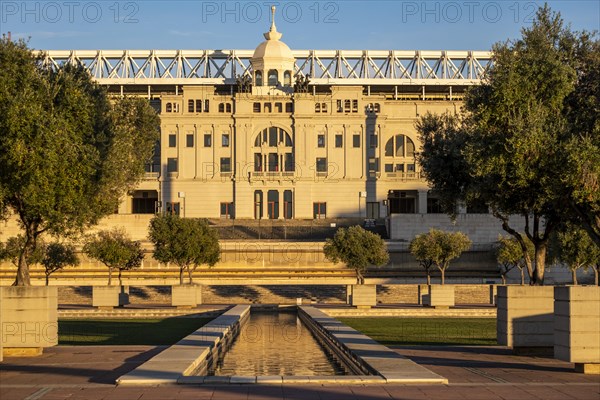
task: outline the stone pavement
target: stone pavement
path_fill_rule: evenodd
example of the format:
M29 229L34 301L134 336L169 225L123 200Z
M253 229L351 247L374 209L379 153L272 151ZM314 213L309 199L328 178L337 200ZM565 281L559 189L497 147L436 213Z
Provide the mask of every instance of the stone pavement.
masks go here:
M21 358L7 357L0 365L0 396L1 400L26 399L32 400L69 399L95 400L104 399L155 399L159 400L214 399L258 399L269 400L288 399L309 400L313 399L338 400L396 399L519 400L535 399L540 400L565 399L600 400L600 376L583 375L572 372L573 365L549 358L511 355L507 350L500 347L416 346L396 346L395 350L448 379L449 385L324 385L243 385L115 387L115 379L162 351L165 346L60 346L48 349L42 356L34 358Z

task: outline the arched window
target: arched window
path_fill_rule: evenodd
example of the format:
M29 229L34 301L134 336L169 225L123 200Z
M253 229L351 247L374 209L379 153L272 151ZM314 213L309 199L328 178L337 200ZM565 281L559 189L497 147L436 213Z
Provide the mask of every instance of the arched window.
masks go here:
M262 71L256 71L255 74L255 82L256 86L262 86L263 84L263 78Z
M227 113L231 113L232 111L232 107L231 103L226 103L226 111Z
M292 83L292 80L291 71L285 71L284 74L284 85L290 87Z
M283 129L276 127L269 127L261 131L256 137L254 143L254 170L257 172L267 171L271 172L290 171L294 171L295 166L294 161L294 144L292 136Z
M402 134L398 134L391 138L386 142L385 151L385 157L401 157L414 158L415 152L415 145L413 141L407 136Z
M218 108L218 112L220 113L224 113L225 111L225 107L224 103L219 103Z
M277 86L278 82L278 74L277 70L273 69L268 71L268 86Z

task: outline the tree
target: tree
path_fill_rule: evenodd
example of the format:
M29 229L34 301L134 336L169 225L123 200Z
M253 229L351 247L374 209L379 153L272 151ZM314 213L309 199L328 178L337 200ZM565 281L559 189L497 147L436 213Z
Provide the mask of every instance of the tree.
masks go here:
M113 212L121 196L134 185L144 172L144 165L151 157L154 144L158 137L159 119L147 100L135 98L109 99L105 89L93 81L90 75L80 66L69 64L52 69L43 65L42 54L31 51L23 41L14 42L3 37L0 41L0 148L0 195L4 208L16 215L25 239L19 258L15 285L30 285L28 262L29 254L35 251L39 236L48 233L58 237L77 233L94 224L102 217Z
M369 265L374 265L378 266L386 264L389 260L389 256L384 242L381 237L358 226L354 226L347 228L342 228L338 229L333 238L327 239L323 249L326 258L335 263L340 262L345 263L347 267L355 270L358 284L364 284L364 273Z
M14 266L18 266L22 248L26 239L21 235L16 235L18 236L8 238L6 244L0 247L0 260L9 260ZM28 254L27 262L31 265L39 264L43 261L45 244L40 240L37 248L32 252Z
M441 274L441 284L445 284L445 272L452 260L459 257L462 253L470 248L471 242L469 238L462 232L447 232L435 229L431 229L428 233L416 236L410 244L417 254L413 253L420 262L429 262L436 266ZM420 245L412 246L415 241Z
M173 263L179 267L179 274L180 284L183 284L184 270L188 272L189 284L193 284L193 273L199 265L206 264L212 268L220 259L220 250L217 232L209 227L207 221L201 219L181 218L176 215L159 215L150 220L149 239L154 245L154 258L160 262L167 263Z
M495 251L497 262L502 266L501 275L503 284L506 284L506 275L515 267L520 270L521 281L521 285L525 284L524 270L526 266L525 262L525 258L519 242L514 238L499 236ZM532 243L527 239L526 241L529 257L533 259L535 250Z
M570 269L572 276L572 281L574 285L578 285L577 276L577 270L581 268L585 269L592 267L594 271L596 285L598 285L598 271L595 266L600 263L600 247L596 246L586 231L580 227L571 223L563 224L555 236L555 240L552 241L551 249L557 262L563 263Z
M79 260L76 254L74 247L71 245L55 242L44 246L44 256L40 263L45 267L45 277L46 287L49 283L49 278L51 274L68 266L75 266L79 265Z
M144 254L140 242L129 239L124 230L115 229L110 231L101 231L87 239L82 251L89 257L97 260L107 266L109 270L108 285L110 286L112 282L112 273L113 269L118 270L119 285L122 286L122 271L129 270L140 267L144 258Z
M431 269L434 265L433 260L429 256L429 250L432 246L431 240L433 236L429 235L425 235L421 234L423 235L418 235L410 242L409 249L411 253L419 263L425 270L428 285L432 284L431 283Z
M539 9L531 27L522 30L522 39L494 45L493 65L482 83L467 92L463 117L425 115L416 125L423 143L423 151L418 158L426 177L436 192L441 193L443 198L455 198L455 202L477 199L485 202L502 224L503 229L514 237L520 245L532 284L543 284L547 247L551 235L561 221L571 213L566 191L557 189L566 186L558 172L565 170L565 149L569 142L569 125L565 110L566 101L576 88L577 69L580 64L577 49L584 35L574 33L563 27L563 20L546 6ZM524 234L516 230L509 222L509 215L522 215L525 227ZM533 259L527 249L527 239L533 243L535 251ZM447 157L446 163L435 162L434 157ZM456 209L447 207L446 211L452 215Z

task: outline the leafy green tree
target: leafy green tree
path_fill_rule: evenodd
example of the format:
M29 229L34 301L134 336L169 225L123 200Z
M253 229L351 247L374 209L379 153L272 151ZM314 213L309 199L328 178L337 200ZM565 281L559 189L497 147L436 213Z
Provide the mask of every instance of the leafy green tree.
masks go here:
M525 284L524 270L526 267L524 255L519 242L514 238L499 236L495 250L497 262L501 265L501 276L503 284L506 284L506 276L514 267L519 268L521 280L521 285ZM535 250L532 243L527 238L526 243L530 259L534 257Z
M43 247L44 255L40 263L45 267L45 279L46 287L49 283L49 278L51 274L68 266L75 266L79 265L79 260L76 254L75 249L72 245L55 242Z
M188 272L189 284L193 284L193 273L199 265L206 264L212 268L220 259L220 249L217 231L210 228L206 220L201 219L181 218L176 215L157 215L150 221L149 238L154 245L154 259L164 263L173 263L179 267L179 274L180 284L183 284L184 271Z
M411 253L419 263L420 266L424 268L426 275L428 285L432 284L431 283L431 271L434 264L433 259L429 258L430 255L429 250L433 244L431 235L425 235L421 234L416 236L410 243L409 250Z
M140 267L144 258L144 254L140 242L129 239L124 230L114 229L110 231L101 231L87 239L82 251L89 257L98 260L109 268L108 286L112 284L112 272L115 268L118 272L119 285L122 285L122 271L134 269Z
M500 219L503 229L517 240L523 253L531 284L543 284L547 249L551 234L562 220L573 212L566 197L570 194L558 187L577 187L576 184L565 185L561 172L566 169L565 150L571 138L565 104L576 87L578 68L581 60L577 50L583 36L564 28L562 19L546 6L539 9L531 27L523 29L521 39L494 45L494 64L481 84L467 92L464 117L425 115L417 125L424 149L418 158L426 177L435 191L449 201L443 202L448 213L453 214L452 201L482 200L489 206L495 216ZM523 234L509 224L509 215L523 215L525 229ZM533 259L527 249L527 239L533 243L535 251ZM444 162L436 161L433 157L443 157ZM585 193L594 191L591 184ZM574 159L573 163L586 168Z
M364 274L369 265L373 265L378 266L386 264L389 260L389 256L384 242L381 237L358 226L354 226L347 228L339 228L333 238L327 239L323 249L326 258L335 263L340 262L345 263L347 267L355 270L358 284L364 284Z
M430 229L429 233L418 235L411 242L411 252L420 263L426 262L430 262L437 267L441 274L441 284L445 284L445 272L449 266L451 261L459 257L462 253L470 248L471 242L467 235L461 232L447 232L435 229Z
M144 165L151 157L154 144L158 137L159 119L147 100L135 98L109 98L105 89L98 85L82 67L69 64L53 69L43 67L42 54L31 51L23 41L14 42L4 38L0 40L0 165L0 195L2 208L16 215L25 239L19 258L15 285L30 285L28 262L29 254L35 252L39 236L46 233L56 236L65 236L78 233L114 211L120 197L135 184L144 172Z
M577 225L570 223L564 225L556 232L555 239L551 241L551 250L557 262L565 264L570 269L572 276L572 284L578 285L577 276L577 270L581 268L587 269L591 267L594 271L596 286L598 283L598 279L596 265L600 263L600 247L596 246L587 232Z
M6 244L0 247L0 260L9 260L14 266L18 266L22 248L26 239L22 235L18 235L15 237L11 237L7 239ZM27 262L31 265L40 264L44 256L44 250L45 244L40 239L39 245L34 251L28 254Z

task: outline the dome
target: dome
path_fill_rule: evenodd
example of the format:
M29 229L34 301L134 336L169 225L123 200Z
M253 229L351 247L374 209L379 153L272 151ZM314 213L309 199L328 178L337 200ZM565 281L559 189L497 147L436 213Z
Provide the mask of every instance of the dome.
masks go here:
M289 60L293 60L294 58L291 50L285 43L278 40L268 39L260 44L255 50L252 57L254 59L268 59Z

